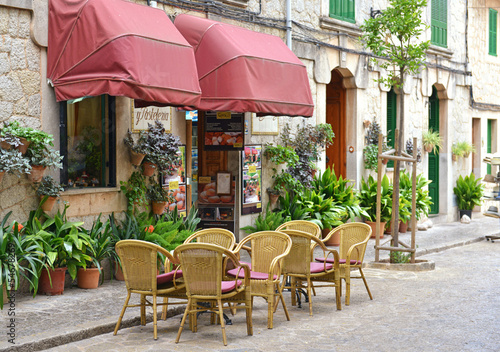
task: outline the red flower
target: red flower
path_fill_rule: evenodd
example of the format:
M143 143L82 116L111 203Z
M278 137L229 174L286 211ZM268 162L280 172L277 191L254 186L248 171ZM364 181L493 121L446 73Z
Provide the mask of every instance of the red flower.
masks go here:
M153 233L154 229L154 227L155 226L151 225L145 228L145 230L146 232Z
M22 224L15 222L13 226L12 225L12 230L15 231L15 228L17 224L17 228L18 232L22 232L20 231L25 227Z

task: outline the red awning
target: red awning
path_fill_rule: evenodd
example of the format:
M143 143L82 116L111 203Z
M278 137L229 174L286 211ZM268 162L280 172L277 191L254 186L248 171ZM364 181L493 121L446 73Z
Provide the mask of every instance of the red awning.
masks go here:
M205 110L244 112L254 112L271 115L312 116L314 108L306 67L284 43L279 37L252 31L243 28L193 16L182 14L176 17L174 23L181 33L194 48L202 96L199 108Z
M125 96L150 102L157 102L175 106L195 106L199 103L201 91L199 86L193 49L175 27L164 11L122 0L50 0L49 11L49 33L47 75L54 86L57 100L62 101L88 96L107 94L114 96Z

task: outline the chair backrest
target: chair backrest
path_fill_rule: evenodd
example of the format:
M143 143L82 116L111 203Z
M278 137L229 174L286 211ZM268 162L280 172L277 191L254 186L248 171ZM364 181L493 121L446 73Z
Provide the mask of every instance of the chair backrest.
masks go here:
M235 253L239 251L243 245L250 243L252 253L251 258L251 265L252 271L268 273L273 262L279 261L278 271L273 274L279 275L281 273L282 261L285 256L289 253L292 243L290 237L285 233L277 231L261 231L249 235L240 242L235 250Z
M210 228L206 229L200 230L194 233L185 240L183 244L192 243L195 239L197 243L201 243L214 244L230 250L234 248L236 240L234 234L230 231L225 229L219 228Z
M117 242L115 248L121 262L126 285L128 290L134 290L156 292L157 288L157 272L159 259L158 254L163 254L170 262L177 263L170 253L163 248L150 242L138 240L122 240Z
M233 253L226 249L217 245L201 243L189 243L178 246L174 252L174 258L179 261L181 266L188 296L192 295L203 296L221 296L221 284L223 272L224 255L232 259L236 259Z
M301 231L309 233L314 236L318 238L321 238L322 231L320 227L315 223L310 221L302 220L292 220L287 222L286 222L278 227L275 231L280 231L284 229L298 230Z
M311 249L311 245L312 243L316 244L322 248L326 249L322 242L316 237L308 233L297 230L285 229L281 231L289 235L292 241L292 245L289 254L285 257L283 270L285 273L306 274L310 274L310 263L313 262L313 253Z
M365 223L355 222L342 224L333 230L340 231L340 238L339 255L341 259L345 259L350 248L353 244L364 243L360 246L357 246L351 253L350 260L357 260L362 262L364 257L367 244L372 232L371 227Z

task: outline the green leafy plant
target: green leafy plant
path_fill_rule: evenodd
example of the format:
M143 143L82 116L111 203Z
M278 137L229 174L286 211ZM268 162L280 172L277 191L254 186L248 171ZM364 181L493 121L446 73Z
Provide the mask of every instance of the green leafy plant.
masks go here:
M415 211L417 220L420 220L423 216L427 216L433 203L428 191L427 187L432 181L426 179L423 174L418 174L416 177L416 207ZM412 199L412 183L410 175L406 170L401 170L400 177L400 202L403 198L407 202L411 202ZM407 223L410 217L405 217ZM402 212L401 207L400 209L400 215ZM410 204L410 212L411 210L411 203Z
M167 202L172 203L175 201L174 197L170 194L168 190L158 183L153 183L149 185L148 185L146 193L146 198L151 201L162 202Z
M452 144L451 150L453 155L458 158L459 157L463 157L464 155L464 151L461 144L456 142Z
M361 180L361 188L358 196L361 207L365 208L367 214L367 218L372 221L376 221L377 199L377 181L370 175L366 181L363 177ZM393 188L386 174L384 175L381 181L381 211L380 215L381 222L387 222L391 220L392 212L392 196Z
M88 266L91 267L98 268L100 273L102 270L101 263L104 259L109 258L116 261L120 260L112 245L111 228L108 219L104 224L101 220L101 214L99 214L98 218L94 221L90 230L87 230L87 235L90 237L88 249L89 250L88 254L91 260L87 262ZM105 276L101 276L101 284L103 281Z
M422 131L422 141L423 145L426 150L426 151L431 152L437 153L442 147L442 139L437 131L434 131L431 129L427 130Z
M323 229L333 228L343 223L342 219L347 216L347 211L342 207L336 206L333 199L326 196L314 190L308 190L301 194L299 202L305 206L309 213L309 218L305 218L315 223Z
M462 142L457 142L455 145L457 149L458 147L459 152L458 156L468 157L470 154L475 152L475 148L474 145L466 141L460 141ZM452 153L453 151L453 146L452 148Z
M31 139L27 139L31 141L29 145L26 155L31 165L40 165L45 167L62 169L62 157L57 150L53 149L53 140L54 142L53 136L44 132L38 131L38 133L32 135Z
M59 197L60 193L64 191L64 190L63 186L56 181L50 176L44 176L40 182L36 184L36 190L35 192L37 196L44 196Z
M133 134L128 129L127 133L127 137L124 138L124 142L127 147L131 150L136 153L142 154L146 154L150 151L147 138L147 134L146 132L141 130L138 135L137 140L134 140Z
M377 171L378 165L378 146L374 144L369 144L363 149L364 161L365 169L367 169Z
M481 182L481 178L476 178L473 172L467 176L463 177L460 175L453 190L453 191L457 198L459 210L472 210L476 206L481 205L481 199L483 195L484 190L484 186Z
M181 144L179 138L170 133L166 133L164 128L161 122L155 121L154 125L148 123L148 130L146 136L146 140L144 148L146 155L144 160L155 164L160 171L171 171L174 165L179 165L180 161L179 148Z
M0 172L6 172L12 174L17 174L18 178L22 173L28 173L31 171L31 167L27 159L22 156L21 152L15 149L6 150L4 149L0 149Z
M380 125L374 119L370 124L367 130L365 139L366 145L363 150L365 169L377 171L378 165L378 149L379 137L382 132ZM387 143L384 138L382 145L382 152L389 150Z
M173 222L182 221L182 225L179 227L179 231L187 230L193 233L197 230L197 227L201 220L198 216L198 209L192 206L189 211L185 218L182 217L178 211L177 207L174 207L173 211L164 214L165 219Z
M135 171L131 175L128 181L120 181L120 188L123 193L127 199L127 211L133 213L134 213L137 207L143 206L147 205L146 195L147 189L146 183L146 179L141 172Z
M240 229L246 232L244 233L250 234L261 231L267 231L269 230L274 231L278 227L285 222L284 211L277 211L275 212L270 210L268 205L268 207L264 213L260 213L255 221L255 226L249 225Z
M396 263L403 264L408 263L410 262L411 254L412 253L407 253L400 251L391 251L390 255L390 259L391 263Z
M38 144L50 144L53 140L52 135L40 130L34 129L30 127L26 127L19 125L21 124L17 121L4 122L4 127L0 130L0 134L2 137L9 136L13 136L19 138L24 138L31 143Z
M309 217L309 209L304 204L300 202L300 196L294 193L290 192L286 192L283 196L280 196L278 200L279 206L274 211L278 212L283 211L284 222L292 220L303 220Z

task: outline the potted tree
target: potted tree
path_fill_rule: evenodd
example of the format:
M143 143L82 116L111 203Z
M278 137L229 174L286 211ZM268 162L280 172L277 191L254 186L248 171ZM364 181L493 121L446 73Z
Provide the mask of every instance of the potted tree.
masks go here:
M61 184L56 181L50 176L43 176L41 182L37 183L36 190L36 195L40 198L41 202L41 207L43 211L47 212L51 211L56 201L60 194L64 189Z
M164 213L167 203L171 203L175 201L174 197L170 195L168 190L158 183L151 183L148 187L146 194L146 198L151 201L152 205L152 212L157 215L160 215Z
M377 181L370 175L366 181L363 177L361 180L361 188L358 195L359 199L359 205L365 209L367 214L365 217L365 222L372 227L372 238L375 238L376 231L375 224L377 213L376 214L377 206ZM391 220L392 210L392 196L393 188L386 174L381 180L381 202L380 225L380 236L383 237L383 235L386 223Z
M463 215L468 215L471 219L473 207L481 205L481 199L483 195L484 190L484 186L481 182L481 178L476 178L473 172L467 176L463 177L460 175L453 190L454 193L457 198L460 220Z
M442 148L442 139L437 131L434 131L431 129L427 130L422 132L422 141L424 149L427 153L433 152L435 153L439 151L440 148Z
M124 140L125 145L129 148L131 163L135 166L140 166L144 158L149 151L147 141L147 134L143 131L140 132L136 142L134 139L132 134L129 129L127 132L127 136Z
M1 182L5 173L16 174L19 176L23 173L30 173L31 168L27 159L22 156L21 152L15 149L11 149L7 150L3 149L0 149L0 182Z

